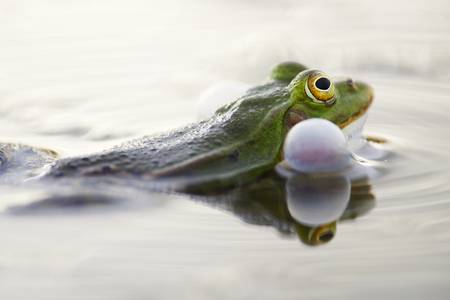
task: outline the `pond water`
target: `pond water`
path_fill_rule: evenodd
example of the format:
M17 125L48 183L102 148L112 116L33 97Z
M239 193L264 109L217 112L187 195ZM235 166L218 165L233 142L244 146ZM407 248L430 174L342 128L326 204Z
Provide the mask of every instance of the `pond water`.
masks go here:
M6 299L170 299L181 297L192 299L327 299L331 298L370 299L447 299L450 292L450 134L448 113L450 109L450 5L447 1L338 1L205 1L60 1L2 0L0 4L0 134L1 142L17 142L53 149L63 156L91 153L142 135L162 131L195 121L197 100L202 92L214 83L230 80L255 85L266 80L270 69L275 63L286 60L296 60L336 76L348 76L370 83L377 93L366 126L366 133L389 140L382 147L394 154L376 165L387 171L371 183L371 194L362 205L363 214L337 223L335 237L320 246L309 246L296 234L286 233L286 208L292 215L292 204L266 201L243 203L225 199L214 202L177 195L153 194L123 194L129 203L34 211L33 203L47 196L45 191L5 185L0 186L0 298ZM25 204L33 209L25 214L11 214L11 207Z

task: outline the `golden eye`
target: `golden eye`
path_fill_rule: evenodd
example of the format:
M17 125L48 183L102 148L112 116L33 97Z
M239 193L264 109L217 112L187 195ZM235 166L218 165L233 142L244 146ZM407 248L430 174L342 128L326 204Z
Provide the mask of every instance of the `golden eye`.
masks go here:
M334 85L327 75L321 72L313 72L309 77L306 83L305 88L306 93L311 100L316 103L323 104L329 106L333 104L336 100L335 93L335 87Z
M319 245L324 244L328 242L333 239L336 233L336 223L334 222L329 224L321 225L314 229L313 230L310 234L310 241L311 245Z

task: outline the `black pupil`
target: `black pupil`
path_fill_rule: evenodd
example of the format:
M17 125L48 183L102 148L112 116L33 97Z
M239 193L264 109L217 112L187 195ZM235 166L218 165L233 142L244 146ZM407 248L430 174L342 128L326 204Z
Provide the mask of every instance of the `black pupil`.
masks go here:
M330 87L331 83L330 80L324 77L320 77L315 83L316 88L320 89L321 90L326 90Z
M330 231L325 233L319 237L319 240L323 242L327 242L331 240L333 238L334 234Z

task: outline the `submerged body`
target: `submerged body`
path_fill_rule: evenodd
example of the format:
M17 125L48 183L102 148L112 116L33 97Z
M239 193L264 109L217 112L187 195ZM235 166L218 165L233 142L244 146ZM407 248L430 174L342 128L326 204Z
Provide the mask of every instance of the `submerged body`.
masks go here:
M179 181L208 186L226 186L248 181L272 169L282 158L282 149L285 137L290 128L303 120L311 118L323 118L329 120L342 128L349 126L365 114L372 101L372 90L367 84L346 81L333 83L329 77L320 71L308 70L302 65L295 63L282 63L273 70L271 82L251 89L239 99L219 109L211 118L162 135L145 137L124 144L98 154L82 157L64 159L57 161L43 177L45 178L96 177L136 177L160 181Z

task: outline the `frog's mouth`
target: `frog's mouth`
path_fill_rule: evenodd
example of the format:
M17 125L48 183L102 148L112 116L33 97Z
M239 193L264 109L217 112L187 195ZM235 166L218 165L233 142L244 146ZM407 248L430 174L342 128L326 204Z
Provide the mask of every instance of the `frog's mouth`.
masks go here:
M372 103L373 99L373 95L371 94L368 101L366 105L358 111L352 115L346 120L338 125L342 130L344 130L350 126L351 126L361 121L361 119L367 119L367 112Z

